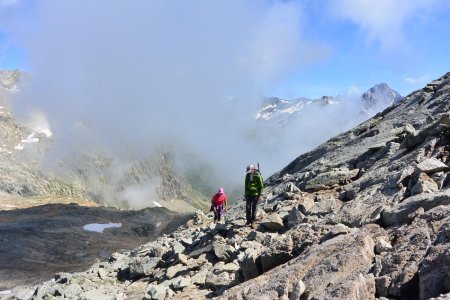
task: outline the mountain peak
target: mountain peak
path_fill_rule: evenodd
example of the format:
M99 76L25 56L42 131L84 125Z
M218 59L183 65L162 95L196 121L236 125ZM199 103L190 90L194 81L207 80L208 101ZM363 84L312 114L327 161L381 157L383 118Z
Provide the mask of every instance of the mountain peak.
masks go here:
M363 111L366 113L371 114L375 113L391 105L399 102L403 97L397 92L389 87L389 85L385 83L379 83L372 87L361 95L362 101Z

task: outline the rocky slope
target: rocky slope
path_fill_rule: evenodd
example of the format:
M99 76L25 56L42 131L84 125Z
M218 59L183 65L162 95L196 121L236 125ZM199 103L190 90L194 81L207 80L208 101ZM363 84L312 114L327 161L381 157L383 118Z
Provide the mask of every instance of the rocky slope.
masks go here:
M11 112L11 97L15 94L19 92L18 86L21 79L25 75L19 71L0 70L0 196L5 195L36 196L62 195L73 196L84 196L87 194L85 188L70 183L60 178L52 176L41 171L40 159L51 144L52 140L51 133L48 128L44 128L35 124L25 124L18 121Z
M245 226L244 203L240 201L227 212L225 224L211 224L211 216L199 212L195 217L169 235L162 235L156 241L144 244L131 251L112 254L109 259L95 264L85 271L72 274L57 274L54 279L32 287L18 287L3 298L35 299L72 298L87 299L198 299L217 297L221 299L450 299L450 179L449 172L450 124L450 72L353 129L331 139L314 150L300 156L283 169L266 180L265 201L259 205L258 226L254 229Z

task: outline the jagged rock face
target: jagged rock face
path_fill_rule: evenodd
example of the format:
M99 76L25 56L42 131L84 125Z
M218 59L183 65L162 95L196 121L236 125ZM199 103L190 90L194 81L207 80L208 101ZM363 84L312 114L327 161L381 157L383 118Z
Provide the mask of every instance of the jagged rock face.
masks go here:
M0 70L0 89L8 91L16 91L18 88L18 81L19 83L21 77L24 76L23 73L17 70Z
M223 299L450 299L449 233L450 223L450 180L448 174L450 138L450 72L442 77L353 129L331 139L313 151L303 154L283 169L266 180L265 201L259 205L256 228L245 227L245 202L238 202L227 212L225 224L211 224L212 216L200 213L172 234L159 237L157 241L140 246L133 251L114 255L106 262L97 263L85 272L68 275L57 275L54 281L44 283L30 289L14 289L13 293L33 293L38 298L57 296L82 297L96 293L112 298L117 295L151 299L202 299L208 297ZM125 283L115 282L116 277Z
M42 172L40 162L42 156L52 143L51 132L43 128L38 128L22 124L15 119L11 112L10 103L10 98L13 94L18 92L19 80L26 75L19 71L0 71L0 193L5 193L10 195L33 196L63 195L72 196L85 196L86 192L84 188Z
M375 113L386 107L388 107L394 104L399 102L403 97L397 92L393 90L385 83L380 83L369 89L369 90L362 94L361 98L362 98L363 111L370 114Z

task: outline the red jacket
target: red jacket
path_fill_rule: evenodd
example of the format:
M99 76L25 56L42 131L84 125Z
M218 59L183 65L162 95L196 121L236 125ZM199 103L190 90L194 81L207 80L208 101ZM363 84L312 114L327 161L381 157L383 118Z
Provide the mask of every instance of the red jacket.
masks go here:
M212 203L215 205L220 205L224 203L227 199L227 197L225 193L221 194L217 193L212 197Z

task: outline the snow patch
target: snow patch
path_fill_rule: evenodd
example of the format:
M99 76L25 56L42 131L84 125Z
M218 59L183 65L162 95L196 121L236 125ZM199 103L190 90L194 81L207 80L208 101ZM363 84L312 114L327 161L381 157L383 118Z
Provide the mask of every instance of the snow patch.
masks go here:
M24 145L21 143L17 145L13 148L16 150L20 150L19 151L24 149Z
M105 224L95 223L90 223L92 224L87 224L83 226L83 229L87 231L91 231L96 232L103 233L104 229L118 227L118 228L122 227L122 223L109 223Z
M157 222L156 225L157 228L161 226L162 224L162 222Z
M159 207L163 207L162 206L159 202L155 201L152 202L156 205L155 206Z
M35 143L39 142L39 138L37 138L33 137L35 136L35 132L34 132L29 135L28 135L26 139L22 139L21 142L24 143Z
M36 111L31 114L29 121L27 122L32 129L37 133L40 133L44 134L47 138L52 136L53 134L51 130L50 129L50 125L48 120L46 116L43 112L37 111Z

